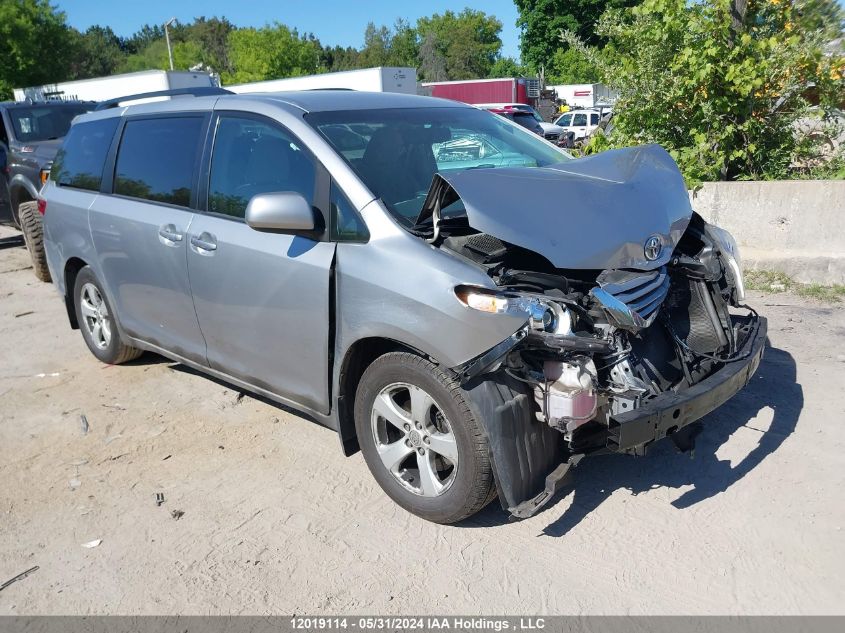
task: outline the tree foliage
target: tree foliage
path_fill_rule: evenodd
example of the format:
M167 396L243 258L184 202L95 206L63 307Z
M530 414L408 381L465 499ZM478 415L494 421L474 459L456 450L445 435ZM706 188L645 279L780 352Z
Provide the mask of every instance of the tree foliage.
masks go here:
M527 71L518 61L511 57L501 57L494 63L489 72L489 78L508 78L524 76Z
M61 53L72 48L72 36L65 24L65 15L46 0L0 0L0 41L4 45L0 57L0 98L11 97L12 88L51 82L70 73L70 57Z
M407 66L419 68L420 79L435 80L462 79L493 75L512 76L523 72L516 60L500 58L502 24L498 19L481 11L465 9L459 12L448 11L421 18L414 24L400 18L391 26L367 24L361 48L323 45L313 34L301 34L286 25L276 23L257 28L239 28L224 17L198 17L190 23L175 22L168 27L175 70L184 70L199 66L219 73L224 83L239 83L315 73L379 66ZM109 27L94 25L82 33L66 24L65 15L47 0L0 0L0 41L4 41L6 53L0 56L0 96L9 97L13 88L151 69L168 69L170 65L163 25L143 25L130 37L119 37Z
M839 105L845 90L843 79L845 60L841 54L823 55L824 33L804 27L794 4L785 0L714 0L646 0L640 6L625 10L610 10L601 18L596 31L610 42L603 54L586 45L573 33L563 33L563 40L597 65L603 80L619 91L615 117L614 145L658 142L671 152L690 182L725 179L781 178L790 174L790 166L816 150L814 138L797 133L796 121L808 114L810 88L822 106Z
M319 54L315 41L306 37L300 36L296 30L292 30L281 24L277 23L263 28L243 28L232 31L228 36L229 58L234 71L222 74L224 83L244 83L282 77L297 76L316 73L318 69Z
M384 25L377 27L371 21L366 27L364 37L364 45L356 58L356 67L403 66L412 66L416 64L418 53L418 46L415 29L404 19L398 19L392 29Z
M108 27L92 26L83 33L79 33L74 30L70 30L70 38L73 50L71 56L70 75L77 77L92 77L105 76L115 73L126 57L121 39Z
M483 12L466 8L459 13L448 11L419 19L416 28L419 37L432 49L432 56L441 60L449 79L464 79L486 77L499 56L502 44L499 35L503 25L498 19ZM422 75L428 80L428 68L421 64Z
M514 0L519 14L517 21L520 32L521 49L523 61L530 67L536 70L545 67L547 75L563 74L572 72L576 69L571 64L562 66L558 70L555 61L556 53L566 48L559 35L562 29L572 32L588 45L598 45L602 43L602 38L595 30L595 26L603 12L609 8L618 8L632 6L640 0ZM569 62L571 58L560 58L559 62Z
M567 84L594 83L599 81L599 68L577 50L572 48L559 48L553 55L550 63L546 68L546 81L550 84Z

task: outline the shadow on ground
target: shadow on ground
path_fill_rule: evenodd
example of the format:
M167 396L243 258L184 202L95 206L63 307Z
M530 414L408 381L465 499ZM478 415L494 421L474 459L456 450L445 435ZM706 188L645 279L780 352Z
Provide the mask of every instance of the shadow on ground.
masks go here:
M646 457L638 458L622 455L605 455L584 459L574 472L573 487L561 496L556 505L544 510L540 516L555 517L555 509L567 494L573 495L571 503L564 513L544 528L543 533L549 536L563 536L594 510L617 489L626 489L633 495L661 487L678 488L682 486L694 486L671 503L678 509L683 509L722 493L752 470L777 449L795 429L803 404L803 389L796 381L796 365L792 356L784 350L768 346L759 368L747 387L717 410L702 419L703 431L697 439L694 460L687 454L679 454L668 439L655 444ZM773 409L773 418L768 430L760 432L759 444L735 466L717 457L716 452L736 430L748 424L766 407ZM508 523L509 515L495 500L485 510L462 523L463 527L495 527ZM151 353L146 353L131 364L146 364L169 363L172 370L202 377L234 391L245 392L217 378ZM252 397L297 416L315 422L312 417L251 392Z
M188 366L150 353L145 353L141 358L145 358L150 355L156 358L160 358L162 362L170 363L170 369L176 371L196 376L213 382L224 388L240 394L247 395L254 399L303 419L322 426L316 419L306 413L275 401L260 394L236 386L221 379Z
M637 458L621 455L610 455L584 459L574 472L571 506L544 528L543 533L549 536L563 536L618 489L626 489L633 495L660 487L694 486L671 503L678 509L684 509L723 492L746 475L777 449L795 429L803 403L803 390L796 380L796 366L793 357L783 350L767 346L761 366L745 389L703 420L704 429L697 440L694 459L676 452L672 443L667 440L657 443L645 458ZM748 424L766 406L774 410L770 428L760 434L759 444L736 465L717 457L716 452L737 429ZM507 514L495 501L484 511L466 522L467 527L494 526L508 522ZM553 506L543 513L551 518L556 514Z

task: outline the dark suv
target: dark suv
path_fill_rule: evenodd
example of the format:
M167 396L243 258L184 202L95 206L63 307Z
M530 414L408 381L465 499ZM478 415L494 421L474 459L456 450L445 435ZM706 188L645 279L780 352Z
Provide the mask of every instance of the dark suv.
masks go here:
M92 110L96 104L89 102L27 102L0 102L0 166L3 176L0 180L0 224L10 224L22 230L33 261L33 266L37 277L45 282L50 280L43 249L41 219L37 211L36 197L48 175L50 166L57 151L74 118L78 115Z

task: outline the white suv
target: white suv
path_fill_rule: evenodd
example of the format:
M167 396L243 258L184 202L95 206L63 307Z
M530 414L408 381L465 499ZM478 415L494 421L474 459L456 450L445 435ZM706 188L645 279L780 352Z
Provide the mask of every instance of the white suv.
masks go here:
M600 111L589 109L575 110L567 112L554 121L554 124L574 133L574 140L580 140L589 137L598 126L601 119Z

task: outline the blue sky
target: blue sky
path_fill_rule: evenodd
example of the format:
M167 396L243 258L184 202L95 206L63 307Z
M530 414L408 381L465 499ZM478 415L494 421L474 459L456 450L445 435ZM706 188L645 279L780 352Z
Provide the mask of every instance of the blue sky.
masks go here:
M174 16L185 23L200 15L225 17L238 26L261 26L269 22L278 21L302 32L313 32L324 45L362 46L365 26L369 22L392 25L397 17L402 17L413 23L418 17L448 10L459 11L467 6L496 16L503 24L501 36L504 56L519 57L518 31L515 25L517 13L513 0L457 0L452 2L441 0L410 1L406 0L313 0L309 1L251 0L179 0L145 0L128 2L95 0L60 0L56 3L66 14L68 23L78 29L83 30L94 24L109 26L120 36L129 36L146 23L162 23Z

